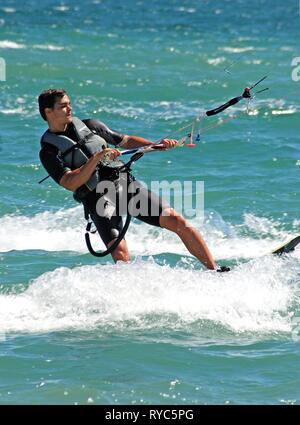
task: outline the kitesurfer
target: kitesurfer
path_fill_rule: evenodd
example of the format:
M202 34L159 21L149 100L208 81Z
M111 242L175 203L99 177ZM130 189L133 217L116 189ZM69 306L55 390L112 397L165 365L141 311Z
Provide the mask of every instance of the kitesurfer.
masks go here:
M98 120L93 119L81 120L73 116L70 98L64 89L49 89L42 92L38 99L40 115L48 124L48 128L41 138L40 160L51 177L60 185L74 193L74 198L83 203L85 209L90 215L97 229L100 236L107 247L111 246L118 236L122 228L122 217L118 215L99 216L97 212L97 202L101 194L97 193L97 184L104 178L114 181L118 167L120 153L119 148L133 148L153 145L153 142L137 136L131 136L114 131ZM177 234L191 254L201 261L209 270L228 271L226 267L217 268L216 263L208 247L199 232L188 223L185 218L173 209L158 196L147 189L139 182L132 177L140 200L150 205L147 215L137 214L136 218L154 226L165 228ZM129 261L129 254L126 242L123 238L111 254L115 261ZM177 140L163 139L161 143L166 150L176 147ZM107 175L107 170L111 167L104 167L107 159L116 165L111 175ZM157 215L151 215L151 211L158 211ZM108 144L114 146L109 149Z

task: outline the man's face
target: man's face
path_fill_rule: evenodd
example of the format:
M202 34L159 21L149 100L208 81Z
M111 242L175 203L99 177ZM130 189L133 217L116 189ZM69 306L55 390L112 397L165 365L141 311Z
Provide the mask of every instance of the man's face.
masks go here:
M49 121L50 122L57 124L64 125L71 123L73 118L72 117L72 108L71 106L69 97L65 94L62 98L58 98L56 102L55 103L53 108L46 108L46 114Z

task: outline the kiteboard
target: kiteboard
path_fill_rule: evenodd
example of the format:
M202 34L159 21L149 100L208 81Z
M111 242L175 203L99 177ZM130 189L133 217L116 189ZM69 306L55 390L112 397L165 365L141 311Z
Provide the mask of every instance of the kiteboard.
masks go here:
M294 250L299 243L300 245L300 236L298 236L291 239L291 240L285 243L273 251L272 250L272 254L276 255L280 255L289 253L293 251L295 251Z

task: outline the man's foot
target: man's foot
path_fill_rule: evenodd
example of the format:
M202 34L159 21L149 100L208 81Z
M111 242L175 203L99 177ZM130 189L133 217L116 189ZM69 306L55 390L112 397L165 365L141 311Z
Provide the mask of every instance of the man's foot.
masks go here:
M231 270L230 267L226 266L222 266L218 268L217 267L216 271L221 273L224 272L229 272Z

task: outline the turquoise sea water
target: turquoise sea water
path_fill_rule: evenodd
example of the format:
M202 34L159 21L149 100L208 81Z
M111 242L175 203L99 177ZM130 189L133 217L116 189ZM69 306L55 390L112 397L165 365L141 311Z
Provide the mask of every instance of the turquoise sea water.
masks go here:
M143 0L43 1L2 0L0 7L0 56L6 61L6 80L0 82L0 403L5 404L194 404L300 404L299 298L300 256L299 250L283 260L263 255L300 232L299 201L300 150L299 145L299 82L292 80L292 59L300 56L299 43L300 30L298 1L262 0L202 0L155 0L150 3ZM182 137L176 130L192 122L198 114L240 94L244 87L268 75L262 86L271 88L255 98L246 114L247 102L242 102L218 116L201 120L202 137L196 148L175 149L165 154L150 154L135 164L135 176L149 184L153 180L205 181L205 218L195 217L190 221L202 232L218 262L236 266L230 274L222 275L205 271L173 234L134 221L127 236L133 262L114 265L110 258L96 259L88 254L84 241L84 221L81 207L73 201L72 196L49 179L42 186L36 183L46 175L38 159L39 137L46 128L37 111L36 99L41 90L53 86L66 88L72 100L74 114L82 118L96 117L120 132L139 135L156 140L166 135ZM229 121L217 127L220 118Z

